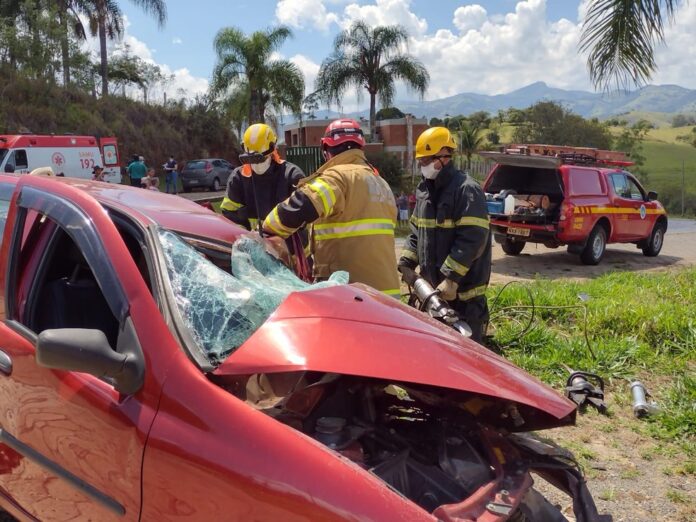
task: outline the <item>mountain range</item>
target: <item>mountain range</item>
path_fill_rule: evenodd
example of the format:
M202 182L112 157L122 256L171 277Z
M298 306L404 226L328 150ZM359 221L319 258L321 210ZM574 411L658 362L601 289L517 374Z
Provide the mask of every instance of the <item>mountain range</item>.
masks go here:
M634 91L622 91L610 93L596 93L578 90L567 90L551 87L543 82L537 82L506 94L490 95L471 93L462 93L441 99L425 101L398 101L394 105L404 112L429 119L435 117L443 118L447 115L468 115L477 111L486 111L494 115L500 110L512 108L523 109L539 101L554 101L560 103L575 113L585 117L595 117L603 119L636 111L675 114L696 114L696 91L675 85L649 85ZM315 117L324 118L336 116L336 111L315 111ZM367 110L349 115L367 117Z

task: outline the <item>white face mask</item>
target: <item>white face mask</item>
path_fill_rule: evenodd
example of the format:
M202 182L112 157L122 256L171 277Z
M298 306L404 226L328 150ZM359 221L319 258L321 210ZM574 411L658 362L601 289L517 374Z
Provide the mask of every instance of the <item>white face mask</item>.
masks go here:
M264 161L264 162L256 164L252 164L251 167L254 173L258 175L261 175L265 173L269 170L271 163L272 159L269 155Z
M424 177L431 180L436 178L439 172L439 170L435 168L435 163L434 161L429 164L425 166L420 167L421 172Z

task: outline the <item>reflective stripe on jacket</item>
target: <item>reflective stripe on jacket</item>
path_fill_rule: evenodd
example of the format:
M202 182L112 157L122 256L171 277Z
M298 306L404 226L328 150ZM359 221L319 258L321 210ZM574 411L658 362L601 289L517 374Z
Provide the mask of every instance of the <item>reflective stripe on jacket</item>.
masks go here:
M452 163L448 163L434 180L422 180L416 191L417 203L410 221L411 232L401 253L399 264L414 268L420 264L422 275L435 287L446 277L458 283L458 300L465 301L484 294L490 278L491 264L491 237L485 196L479 185L470 177L455 168Z
M312 223L311 245L314 258L314 276L321 279L327 278L335 271L344 270L350 273L350 282L361 282L391 295L399 296L400 287L396 264L394 233L396 214L393 194L387 183L369 165L361 149L351 149L335 156L325 164L313 175L303 180L296 191L286 200L269 213L263 225L269 232L285 237L304 225Z

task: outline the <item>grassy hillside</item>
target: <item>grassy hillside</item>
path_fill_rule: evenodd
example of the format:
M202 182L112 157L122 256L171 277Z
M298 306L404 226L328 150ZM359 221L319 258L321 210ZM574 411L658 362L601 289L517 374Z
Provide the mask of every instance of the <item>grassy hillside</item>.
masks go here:
M208 156L219 156L236 160L237 140L218 114L201 103L188 105L181 103L171 103L166 106L148 105L118 96L110 96L104 99L98 99L76 90L66 90L53 84L16 77L12 78L0 76L0 134L7 133L30 132L38 134L65 133L105 136L114 136L118 137L122 158L125 162L133 154L144 155L148 164L160 165L173 153L178 161Z

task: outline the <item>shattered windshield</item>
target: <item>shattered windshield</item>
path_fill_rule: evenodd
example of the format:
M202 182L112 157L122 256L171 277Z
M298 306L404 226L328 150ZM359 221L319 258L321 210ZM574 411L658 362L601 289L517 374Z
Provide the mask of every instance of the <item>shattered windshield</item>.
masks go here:
M233 244L231 261L232 274L222 270L175 233L159 228L158 235L164 252L169 283L181 318L197 345L211 363L217 364L231 354L258 329L290 293L348 283L348 273L338 271L325 283L310 284L302 281L280 262L267 253L262 242L257 238L244 236Z

